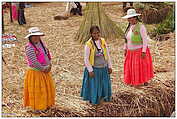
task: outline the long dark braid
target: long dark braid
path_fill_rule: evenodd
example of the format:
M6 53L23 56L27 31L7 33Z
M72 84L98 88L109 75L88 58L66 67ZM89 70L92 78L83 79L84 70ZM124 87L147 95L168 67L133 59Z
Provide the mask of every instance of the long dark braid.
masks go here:
M127 32L130 26L130 23L129 23L125 31L125 35L127 34ZM124 35L125 43L127 43L127 39L126 36L125 37Z
M40 39L40 42L45 52L46 55L47 53L46 48L45 48L43 43Z
M138 22L142 22L142 20L137 16L134 17L136 18Z
M32 37L31 35L29 38L29 41L34 48L38 51L39 51L32 41L31 39Z
M31 40L31 35L29 38L29 41L36 50L39 51L35 45ZM40 39L40 44L41 44L45 52L46 55L47 53L47 52L42 41Z

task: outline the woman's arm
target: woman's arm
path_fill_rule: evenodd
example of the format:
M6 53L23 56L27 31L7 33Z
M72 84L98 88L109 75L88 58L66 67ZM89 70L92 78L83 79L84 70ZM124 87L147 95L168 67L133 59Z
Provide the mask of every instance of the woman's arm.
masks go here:
M42 71L47 70L45 69L49 66L42 66L37 60L35 52L33 48L28 46L27 46L25 50L25 51L27 58L32 64L30 64L30 67L32 67Z
M147 31L144 25L141 25L140 30L141 37L143 41L143 45L142 52L146 52L146 51L148 44L148 38Z
M85 44L85 48L84 61L85 65L89 72L92 72L93 70L93 69L89 61L90 52L90 48L86 45Z
M108 62L108 68L112 68L112 64L110 56L108 47L105 41L106 51L107 49Z

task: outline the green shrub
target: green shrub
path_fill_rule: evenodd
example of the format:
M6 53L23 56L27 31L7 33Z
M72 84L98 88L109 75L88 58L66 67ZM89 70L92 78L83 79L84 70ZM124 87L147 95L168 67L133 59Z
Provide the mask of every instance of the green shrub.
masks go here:
M171 32L173 32L175 29L175 12L173 7L169 12L166 18L159 24L155 30L155 33L158 34L165 34Z

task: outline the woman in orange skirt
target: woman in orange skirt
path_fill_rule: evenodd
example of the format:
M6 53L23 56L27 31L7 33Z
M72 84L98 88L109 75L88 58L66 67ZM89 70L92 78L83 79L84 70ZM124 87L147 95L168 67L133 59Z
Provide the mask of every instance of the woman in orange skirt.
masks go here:
M50 108L55 102L55 85L53 79L52 81L51 73L50 73L52 65L51 64L51 59L49 51L44 44L41 39L40 36L41 36L45 35L41 32L40 31L38 27L33 27L29 29L29 34L24 38L28 38L29 40L25 48L26 58L28 65L28 69L25 76L24 85L24 106L27 107L27 106L31 107L34 111L34 112L38 112L43 111Z
M149 48L148 47L148 37L147 32L145 26L141 23L139 21L138 16L141 14L137 14L135 10L136 9L130 9L127 11L127 15L122 18L127 19L128 19L129 24L126 30L125 35L126 42L124 46L125 52L124 72L124 82L129 85L133 86L137 86L142 84L147 85L148 85L148 81L154 76L153 71L152 59Z

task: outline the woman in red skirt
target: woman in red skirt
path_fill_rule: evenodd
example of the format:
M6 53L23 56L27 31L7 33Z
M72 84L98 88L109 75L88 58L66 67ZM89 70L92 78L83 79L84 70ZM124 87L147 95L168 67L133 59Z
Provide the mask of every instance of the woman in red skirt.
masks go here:
M148 47L148 37L146 29L144 25L143 24L139 22L138 16L141 15L136 13L135 9L129 9L126 16L122 17L123 18L128 20L129 24L125 32L125 37L126 41L124 46L125 52L124 72L124 82L129 85L133 86L137 86L142 84L144 85L148 85L148 81L154 76L153 71L152 59L149 48Z

